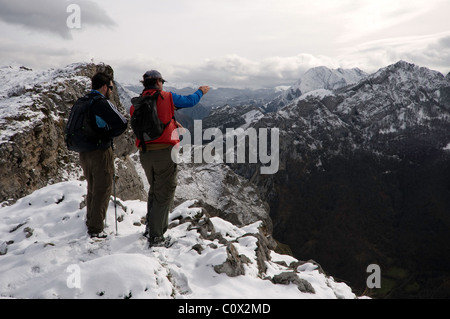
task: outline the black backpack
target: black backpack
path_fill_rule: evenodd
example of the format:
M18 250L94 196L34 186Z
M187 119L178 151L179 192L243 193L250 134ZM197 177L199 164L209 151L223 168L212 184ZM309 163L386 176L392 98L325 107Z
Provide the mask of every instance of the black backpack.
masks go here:
M65 141L68 149L77 152L84 152L93 150L106 141L108 137L102 129L99 129L95 122L95 116L91 110L92 105L97 101L103 98L101 95L96 95L92 96L86 95L76 101L72 108L65 130Z
M163 97L158 90L152 95L141 96L130 99L135 109L131 118L131 126L135 135L140 141L140 146L145 152L145 142L151 141L155 140L161 136L167 126L169 125L173 118L167 123L163 123L158 116L157 105L157 100L160 96L163 100Z

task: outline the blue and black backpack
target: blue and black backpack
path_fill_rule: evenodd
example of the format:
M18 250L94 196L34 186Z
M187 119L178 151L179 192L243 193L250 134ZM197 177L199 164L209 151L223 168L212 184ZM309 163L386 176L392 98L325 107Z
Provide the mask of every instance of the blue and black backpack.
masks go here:
M77 152L83 152L95 150L100 145L109 139L109 137L103 129L99 129L96 123L95 115L92 111L92 106L98 101L104 98L102 95L86 95L76 101L72 108L65 131L65 141L68 149Z

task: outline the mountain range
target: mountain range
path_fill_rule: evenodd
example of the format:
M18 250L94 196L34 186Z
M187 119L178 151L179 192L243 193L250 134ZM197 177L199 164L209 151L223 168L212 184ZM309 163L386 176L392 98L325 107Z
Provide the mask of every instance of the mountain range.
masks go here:
M230 165L236 172L254 182L269 204L274 227L274 237L289 245L295 256L313 256L340 278L347 280L351 286L362 291L366 288L366 266L377 263L382 269L382 288L374 292L380 297L396 297L427 298L448 296L450 256L446 243L450 240L450 164L449 160L450 124L450 76L402 61L366 76L358 71L363 77L356 82L337 87L325 83L323 88L303 94L299 91L298 95L274 112L264 113L266 109L260 108L262 115L251 123L246 122L244 127L263 128L278 128L280 132L280 171L272 176L259 175L256 165ZM224 126L225 117L219 111L203 122ZM233 124L243 117L232 113L227 116Z
M450 255L447 248L450 235L450 76L400 60L370 75L356 68L349 70L320 67L305 72L293 86L283 91L274 88L257 91L219 89L209 91L195 113L179 114L187 128L194 120L202 119L203 129L216 127L225 132L226 128L279 129L279 171L270 175L260 174L259 164L182 164L176 201L187 212L195 200L207 219L216 218L241 228L260 222L266 243L256 244L278 253L289 254L296 260L316 260L331 277L327 277L335 297L353 297L364 294L382 298L441 298L450 296ZM88 89L89 77L97 70L114 71L106 65L75 64L62 69L37 72L24 68L5 67L1 69L0 106L0 191L2 206L0 213L12 207L17 200L52 184L80 179L82 174L75 156L66 150L62 138L64 124L72 103ZM118 196L124 201L144 201L148 189L139 167L131 129L116 141L116 167L119 173ZM248 275L256 270L247 270L247 259L259 268L257 277L275 281L268 253L252 255L241 253L246 249L237 247L237 256L230 245L224 242L219 247L240 267L229 270L229 274ZM3 259L17 249L11 241L10 230L19 225L26 237L26 224L15 220L2 233L0 243ZM116 82L117 91L111 99L125 114L131 96L140 92L139 88L123 87ZM377 264L381 270L381 289L367 289L367 266ZM293 273L288 281L300 287L305 282L296 280L304 267L277 271ZM344 294L333 284L343 280L356 293ZM211 238L206 231L198 249L210 245ZM186 284L176 292L187 291L196 296L193 285ZM228 241L241 242L242 235ZM227 259L223 257L217 266L224 265ZM78 241L84 242L77 228ZM192 278L186 273L177 278ZM21 247L28 242L20 238ZM197 228L198 219L191 227Z
M167 246L148 249L143 233L145 226L147 184L140 164L131 129L115 140L116 194L117 200L111 197L106 223L107 240L93 240L86 234L85 215L86 186L76 153L68 151L64 143L64 129L71 106L90 89L90 77L100 70L114 76L111 66L77 63L64 68L35 71L25 67L9 66L0 68L0 176L0 298L125 298L224 299L357 298L349 286L336 280L322 269L318 263L311 259L303 261L286 254L287 249L272 236L273 226L268 205L253 184L224 164L181 164L174 209L171 213ZM123 114L127 114L127 104L131 92L116 82L111 100Z

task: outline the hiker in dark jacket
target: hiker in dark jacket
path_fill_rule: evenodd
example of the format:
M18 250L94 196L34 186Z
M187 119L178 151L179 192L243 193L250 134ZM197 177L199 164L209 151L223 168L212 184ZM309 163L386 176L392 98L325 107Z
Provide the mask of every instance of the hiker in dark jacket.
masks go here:
M89 134L78 129L72 131L67 138L69 149L79 152L81 165L88 185L87 194L87 212L86 223L90 237L104 238L108 236L104 231L104 222L112 190L114 170L113 138L122 134L126 129L128 124L127 120L108 99L113 89L113 82L111 77L104 73L96 73L92 79L92 89L90 93L76 102L72 108L67 127L66 133L82 119L89 118L89 125L83 124L83 128L89 126Z
M194 107L209 90L209 86L201 86L197 91L190 95L183 96L170 92L163 91L163 85L165 81L157 70L146 71L143 77L143 81L144 89L142 95L153 95L157 90L162 97L157 99L158 116L162 122L169 123L159 138L147 142L136 139L136 145L140 151L140 160L143 167L150 186L148 195L147 212L147 221L146 230L144 234L148 239L149 247L164 245L166 240L164 234L168 227L168 216L173 204L175 192L177 184L177 164L172 161L171 152L173 147L180 142L175 130L179 126L174 117L175 108ZM135 108L133 104L130 109L130 114L133 115ZM145 143L144 148L141 142Z

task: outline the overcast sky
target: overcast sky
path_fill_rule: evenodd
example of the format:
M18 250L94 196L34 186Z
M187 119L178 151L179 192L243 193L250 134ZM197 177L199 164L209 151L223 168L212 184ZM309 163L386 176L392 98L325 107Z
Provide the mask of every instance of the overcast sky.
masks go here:
M216 86L257 87L293 84L305 70L317 66L350 68L357 67L367 72L372 72L402 59L447 74L450 70L450 0L163 0L107 0L0 0L0 65L16 63L36 69L64 66L76 62L92 61L110 64L116 70L116 79L124 83L137 83L147 69L158 69L171 84L183 82ZM70 4L77 4L81 11L80 20L74 18L75 11L67 10ZM73 22L80 21L80 28L69 29L67 19Z

